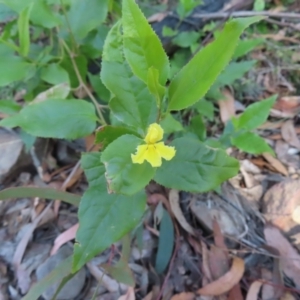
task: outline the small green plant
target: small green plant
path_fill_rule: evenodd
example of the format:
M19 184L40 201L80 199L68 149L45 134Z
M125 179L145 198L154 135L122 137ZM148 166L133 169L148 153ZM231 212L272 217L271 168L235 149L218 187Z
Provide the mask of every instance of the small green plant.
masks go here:
M109 30L104 22L109 11L113 9L115 1L89 0L84 10L80 7L86 1L76 0L68 2L51 1L60 8L55 10L44 1L40 0L27 5L14 1L4 1L19 16L6 26L1 37L0 51L7 54L0 59L0 65L3 71L0 80L2 86L17 81L24 81L26 88L25 103L22 107L11 101L0 101L0 109L5 109L8 116L0 122L1 126L22 128L25 132L34 136L70 139L84 137L92 133L98 124L102 126L97 130L95 143L100 145L100 152L83 154L81 161L89 186L81 198L78 214L80 226L77 233L71 271L76 272L88 261L135 228L139 223L145 211L146 201L145 186L152 180L168 188L194 192L205 192L216 188L224 181L236 175L239 169L238 161L226 154L224 147L234 145L242 149L250 131L266 119L272 100L267 100L248 108L242 116L231 121L233 130L227 128L222 138L220 148L208 146L205 134L190 134L204 125L196 119L192 121L194 125L185 127L173 118L172 113L191 108L197 103L205 110L204 96L211 88L234 54L241 34L249 25L259 21L260 17L243 18L230 20L214 41L200 51L174 76L170 76L169 60L159 40L134 0L123 0L120 20ZM87 72L87 63L102 57L100 76ZM73 95L77 88L83 88L90 99L78 99ZM38 47L38 41L45 33L49 38L46 46ZM86 81L88 77L98 98L87 88ZM179 132L172 141L168 140L168 133ZM189 10L196 2L182 1L190 4L184 11ZM108 118L103 116L103 109L108 110ZM32 11L44 12L44 18ZM271 151L265 146L258 151ZM118 10L112 15L118 15Z

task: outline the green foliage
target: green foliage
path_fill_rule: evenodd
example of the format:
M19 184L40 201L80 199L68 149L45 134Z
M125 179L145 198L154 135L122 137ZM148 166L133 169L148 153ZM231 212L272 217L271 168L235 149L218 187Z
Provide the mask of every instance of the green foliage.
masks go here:
M42 69L41 74L41 79L50 84L56 85L62 83L69 83L69 76L67 71L58 64L56 63L52 63L47 65Z
M239 37L244 30L246 28L253 23L259 21L261 17L252 17L250 18L245 18L235 19L227 23L223 31L216 39L216 40L197 53L191 61L175 76L171 82L169 90L169 110L181 110L195 103L203 97L221 72L229 62L237 45Z
M277 98L277 94L267 99L260 101L248 106L242 114L237 118L233 120L233 123L236 129L254 130L255 129L264 123L267 119L270 110L274 104Z
M135 152L137 146L143 143L141 139L132 135L123 135L111 143L105 150L102 155L101 160L104 164L106 169L106 178L108 182L108 189L112 192L128 195L133 195L147 185L153 177L156 170L147 163L139 164L132 164L131 159L131 154Z
M50 188L46 188L26 187L16 187L12 188L8 188L0 191L0 200L4 200L10 198L34 197L37 197L56 200L62 200L73 205L78 206L80 201L80 196L76 195L66 192L60 191Z
M65 22L68 22L71 31L77 42L86 37L89 32L101 25L106 18L108 11L108 0L91 0L87 1L77 0L73 0L70 8L67 14L67 19L65 19Z
M152 29L136 3L134 0L123 0L122 19L124 43L124 51L126 59L135 75L147 83L148 69L152 67L158 70L159 76L159 83L164 86L169 76L169 61L159 39Z
M168 113L162 120L161 123L161 125L163 129L165 134L169 134L175 132L182 131L183 129L183 128L182 124L173 117L172 114Z
M103 59L102 63L101 76L102 81L110 91L114 95L109 104L111 111L115 116L118 119L129 126L140 129L144 132L150 123L154 122L157 110L155 98L150 92L145 83L133 75L132 71L126 63L122 50L122 37L119 31L119 24L117 24L111 29L104 46Z
M163 213L160 225L158 249L156 257L155 268L158 274L160 274L164 272L171 258L174 246L174 229L173 225L172 220L167 210L163 209L162 211Z
M256 134L251 132L243 132L234 137L231 138L231 143L238 148L243 151L253 154L262 154L260 153L268 152L274 155L274 152L270 147L265 141L265 140Z
M218 149L213 149L208 147L199 141L189 138L182 138L176 139L170 144L176 148L176 155L172 160L164 162L163 167L157 169L154 179L160 184L170 188L193 192L206 192L216 187L224 181L236 175L239 169L238 161L227 155L225 151Z
M9 115L14 114L20 111L21 107L12 100L0 100L0 112L4 113Z
M29 22L29 16L31 12L31 6L28 6L20 13L17 24L18 25L19 43L19 53L23 56L27 56L29 52L30 42Z
M245 152L253 154L260 154L266 152L268 152L274 155L274 151L270 147L265 141L265 140L256 134L251 132L264 123L267 119L270 110L277 99L277 94L269 98L255 103L248 106L242 114L238 118L234 118L228 122L226 127L221 138L223 144L229 146L230 144L236 147Z
M238 43L239 37L247 26L262 19L258 17L230 20L213 42L203 48L189 61L190 54L198 48L197 42L202 33L195 32L179 32L164 27L164 35L172 37L173 43L185 48L176 53L171 60L171 65L159 39L134 0L122 0L122 8L118 1L106 0L23 0L2 0L5 8L2 18L6 20L0 38L0 87L9 86L9 94L0 97L0 111L6 115L0 122L0 126L20 128L29 148L36 137L74 139L83 138L94 132L97 125L95 144L101 145L98 152L84 154L81 161L89 186L82 197L79 206L79 225L73 258L73 272L79 270L84 264L130 232L139 224L145 211L146 199L144 188L152 180L166 187L192 192L205 192L213 189L239 171L238 161L227 155L224 149L233 145L248 152L255 154L271 150L264 141L252 131L264 122L274 101L269 99L249 106L241 116L228 123L219 141L207 138L206 121L214 121L214 104L203 97L208 92L217 94L224 85L231 84L254 66L252 61L229 63L232 57L239 58L260 43L256 40ZM173 251L174 237L172 220L165 210L160 223L160 237L156 265L157 271L161 273L165 270ZM110 275L127 284L134 285L134 280L127 265L126 254L122 253L122 259L114 266L104 266ZM79 204L79 197L62 192L52 193L44 189L44 197L59 199L75 204ZM186 17L200 2L195 0L181 0L178 9L180 17ZM0 197L12 197L20 192L25 196L41 195L41 190L0 191ZM159 158L154 164L151 159L133 161L131 156L143 148L142 156ZM17 103L11 100L19 89L25 90L24 100Z
M79 220L80 226L77 232L76 239L78 243L75 244L73 264L73 271L77 271L88 261L96 255L104 250L112 244L120 239L137 225L144 212L145 208L146 195L144 191L140 191L134 195L129 197L116 194L108 194L107 191L105 176L105 167L100 161L100 153L85 154L82 159L82 166L85 171L89 183L89 187L83 196L79 208Z
M127 128L119 126L114 126L109 125L102 127L98 130L96 134L95 143L101 145L101 150L103 150L112 142L123 135L128 134L136 134L135 132Z
M31 65L22 58L14 54L13 51L2 45L0 45L0 65L1 69L0 80L0 87L6 86L13 82L18 81L24 79L28 75L30 70L30 69L34 67Z
M86 101L75 99L74 100L70 99L65 100L61 99L47 99L47 100L24 107L18 114L0 121L0 126L14 127L19 126L25 131L30 134L41 137L48 137L59 138L74 139L87 136L95 129L96 123L96 118L93 105L86 102Z

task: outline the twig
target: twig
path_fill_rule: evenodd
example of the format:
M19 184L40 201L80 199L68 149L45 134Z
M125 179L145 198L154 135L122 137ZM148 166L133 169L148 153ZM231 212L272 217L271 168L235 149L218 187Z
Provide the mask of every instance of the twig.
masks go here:
M100 119L101 120L99 120L102 125L106 125L106 122L101 111L101 109L96 99L91 92L84 82L78 68L75 60L73 54L63 39L60 40L66 50L67 51L70 58L75 72L78 79L80 85L85 91L94 104L95 106Z
M234 17L240 17L259 16L263 16L277 18L299 19L300 19L300 14L296 13L279 12L259 11L238 11L236 12L225 12L205 13L197 13L192 15L193 18L212 19L216 19Z
M277 25L284 27L288 27L299 31L300 29L300 27L299 27L296 25L289 23L278 21L271 19L269 19L269 18L265 20L266 22Z

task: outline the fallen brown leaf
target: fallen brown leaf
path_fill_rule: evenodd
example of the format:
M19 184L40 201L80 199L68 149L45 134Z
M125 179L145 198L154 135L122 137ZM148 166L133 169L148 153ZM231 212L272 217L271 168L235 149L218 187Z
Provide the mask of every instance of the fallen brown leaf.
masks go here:
M263 198L262 205L262 210L267 220L278 227L280 229L287 233L297 224L293 219L293 215L294 212L300 204L300 180L295 180L287 179L272 186L265 194ZM297 218L297 209L294 215L294 217Z
M280 173L286 176L288 175L288 171L286 167L276 158L269 153L262 153L263 157L271 164L274 169L275 169Z
M228 272L215 281L211 283L208 284L197 291L200 295L212 295L214 296L221 295L231 290L235 284L236 285L239 282L242 277L244 273L245 267L244 262L241 258L235 257L234 256L231 268Z
M184 292L173 296L171 299L172 300L191 300L195 299L195 295L192 293L186 292Z
M291 293L287 292L279 299L282 300L296 300L296 299Z
M232 94L229 89L223 89L222 93L224 97L224 98L218 101L218 103L220 111L220 117L223 123L225 123L229 120L234 116L235 116L235 100Z
M263 283L259 281L255 281L251 284L246 297L246 300L256 300L258 299L258 295L260 291L262 284Z
M195 236L195 234L194 230L191 226L186 220L183 214L179 204L180 199L179 197L179 193L177 190L171 189L169 194L169 198L171 209L177 220L183 229L184 229L189 233L194 236Z
M280 259L281 267L284 273L293 280L295 284L298 289L300 288L300 256L298 253L291 245L288 241L282 234L279 229L271 225L267 225L264 230L264 233L267 244L274 248L278 250L280 254Z
M136 299L135 296L134 288L132 287L128 287L127 293L126 294L119 297L118 300L134 300Z
M79 225L79 223L77 223L56 237L53 248L51 250L51 255L53 255L58 251L60 247L69 241L75 239L76 233L78 229Z
M292 146L293 146L300 150L300 142L297 136L297 134L295 130L294 124L292 120L289 120L285 122L281 128L281 133L284 140Z
M276 102L273 107L273 109L279 111L283 117L293 117L296 115L300 112L300 97L298 96L287 96L283 97L280 97Z

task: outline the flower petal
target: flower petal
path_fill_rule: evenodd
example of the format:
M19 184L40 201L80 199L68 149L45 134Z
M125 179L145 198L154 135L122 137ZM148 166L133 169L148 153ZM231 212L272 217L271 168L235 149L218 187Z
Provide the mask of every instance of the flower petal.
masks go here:
M148 146L149 145L139 145L137 148L136 154L131 154L131 158L133 163L135 163L142 164L146 158L146 154Z
M163 131L162 127L158 124L156 123L152 123L148 128L147 134L144 140L148 144L153 144L161 140L162 140L163 136Z
M167 146L162 142L158 143L156 143L155 146L161 157L162 157L167 160L171 160L175 155L176 152L175 147Z
M162 162L161 157L159 153L154 145L148 145L148 148L146 152L145 153L145 158L152 166L153 167L157 167L161 166Z

